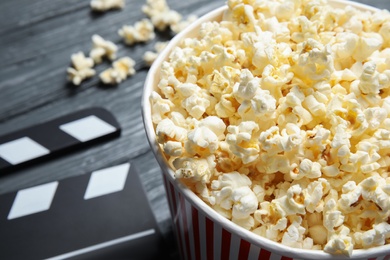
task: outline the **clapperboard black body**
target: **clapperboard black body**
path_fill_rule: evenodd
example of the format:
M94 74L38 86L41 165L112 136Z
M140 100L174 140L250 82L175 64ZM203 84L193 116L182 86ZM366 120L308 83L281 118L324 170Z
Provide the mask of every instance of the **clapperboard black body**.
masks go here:
M134 166L129 163L124 163L79 176L43 184L0 196L0 259L30 259L157 259L164 258L165 245Z
M107 139L115 137L120 135L120 127L117 121L110 112L102 108L89 108L40 124L35 125L0 137L0 173L7 173L17 169L70 151Z

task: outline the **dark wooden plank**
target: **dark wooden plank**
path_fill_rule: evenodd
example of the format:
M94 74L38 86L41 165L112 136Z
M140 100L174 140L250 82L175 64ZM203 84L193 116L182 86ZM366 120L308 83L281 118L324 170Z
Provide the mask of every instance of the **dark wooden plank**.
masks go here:
M78 51L88 53L91 47L91 37L95 32L119 45L118 56L129 55L139 63L138 68L142 67L142 55L147 50L152 49L152 42L129 47L124 45L117 31L123 24L132 24L146 16L140 11L143 1L131 1L122 12L116 11L98 15L91 12L88 5L80 5L71 12L62 5L57 9L58 15L52 15L48 18L41 18L29 25L10 24L10 32L1 36L0 47L0 56L2 60L0 67L0 90L3 96L9 97L8 101L2 105L0 112L0 122L27 112L68 96L66 77L66 68L70 63L70 55ZM174 5L179 12L193 12L200 15L213 8L222 4L222 1L216 1L211 4L204 1L182 1ZM78 91L94 86L99 82L96 77L85 84ZM97 65L97 70L101 71L110 64ZM41 13L37 14L38 17L44 16L45 7ZM169 39L169 35L160 35L164 39ZM55 1L63 3L65 1Z
M37 1L20 0L16 1L0 1L0 10L7 10L2 13L2 17L0 21L2 26L0 30L0 35L7 31L10 31L11 28L19 29L24 26L30 26L35 23L49 19L51 17L56 16L60 13L67 13L71 12L76 9L85 8L89 5L89 1L85 0L81 1L75 0L64 1L60 0L43 0Z

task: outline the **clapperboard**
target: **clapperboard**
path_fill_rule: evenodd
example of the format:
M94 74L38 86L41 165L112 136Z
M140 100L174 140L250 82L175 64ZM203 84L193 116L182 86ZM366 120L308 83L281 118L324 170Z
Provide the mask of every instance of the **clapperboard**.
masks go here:
M0 196L0 259L159 259L164 256L166 248L135 168L131 163L124 163L79 176L43 184Z
M120 135L120 126L112 114L108 111L102 108L89 108L40 124L16 131L0 137L0 173L7 173L13 170L41 161L46 160L52 157L104 140Z
M0 196L0 259L117 259L156 259L170 253L171 248L162 237L158 227L134 165L126 163L109 167L79 176L43 184L6 194ZM80 111L0 137L0 173L10 172L24 166L72 151L102 140L119 136L120 127L114 116L107 110L100 108L91 108Z

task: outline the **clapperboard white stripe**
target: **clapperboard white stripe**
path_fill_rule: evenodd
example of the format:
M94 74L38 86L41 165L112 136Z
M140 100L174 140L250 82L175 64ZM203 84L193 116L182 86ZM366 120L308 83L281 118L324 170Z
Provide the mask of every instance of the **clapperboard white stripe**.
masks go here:
M93 255L95 251L112 253L112 248L123 251L126 256L121 258L151 259L162 250L161 235L134 166L129 163L125 163L92 172L92 173L35 186L0 196L0 259L63 259L86 254ZM140 248L143 242L145 248Z
M99 108L90 108L57 118L50 121L25 128L0 137L0 173L2 173L41 160L46 159L51 156L58 155L62 152L65 152L79 148L91 143L108 138L119 136L120 132L120 127L113 115L105 109Z
M7 218L9 220L48 210L50 207L59 182L53 182L18 191L9 214Z
M24 137L17 139L0 145L0 156L5 160L13 165L19 164L44 155L45 155L51 152L48 149L28 137Z
M99 170L92 173L87 188L84 198L85 200L109 194L115 192L121 191L124 187L130 166L130 164L124 164L116 166L110 168Z
M116 131L116 128L102 120L94 115L79 119L69 123L64 124L59 126L60 129L65 132L82 142L85 142L102 136Z
M18 191L7 219L12 219L40 212L49 209L57 188L59 182L52 182ZM124 187L130 167L130 163L127 163L92 172L88 184L84 197L85 201L86 200L116 192L121 191Z

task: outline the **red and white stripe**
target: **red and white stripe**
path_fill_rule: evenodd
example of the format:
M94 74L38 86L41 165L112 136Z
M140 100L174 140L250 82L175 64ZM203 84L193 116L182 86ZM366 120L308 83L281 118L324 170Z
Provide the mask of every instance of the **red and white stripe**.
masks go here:
M247 241L223 228L218 222L215 222L201 212L187 201L182 193L163 175L164 183L167 191L167 195L171 212L180 253L183 259L194 260L202 259L203 260L217 259L226 260L230 259L273 260L298 260L287 256L283 256L269 251ZM367 259L370 260L390 260L390 255Z

